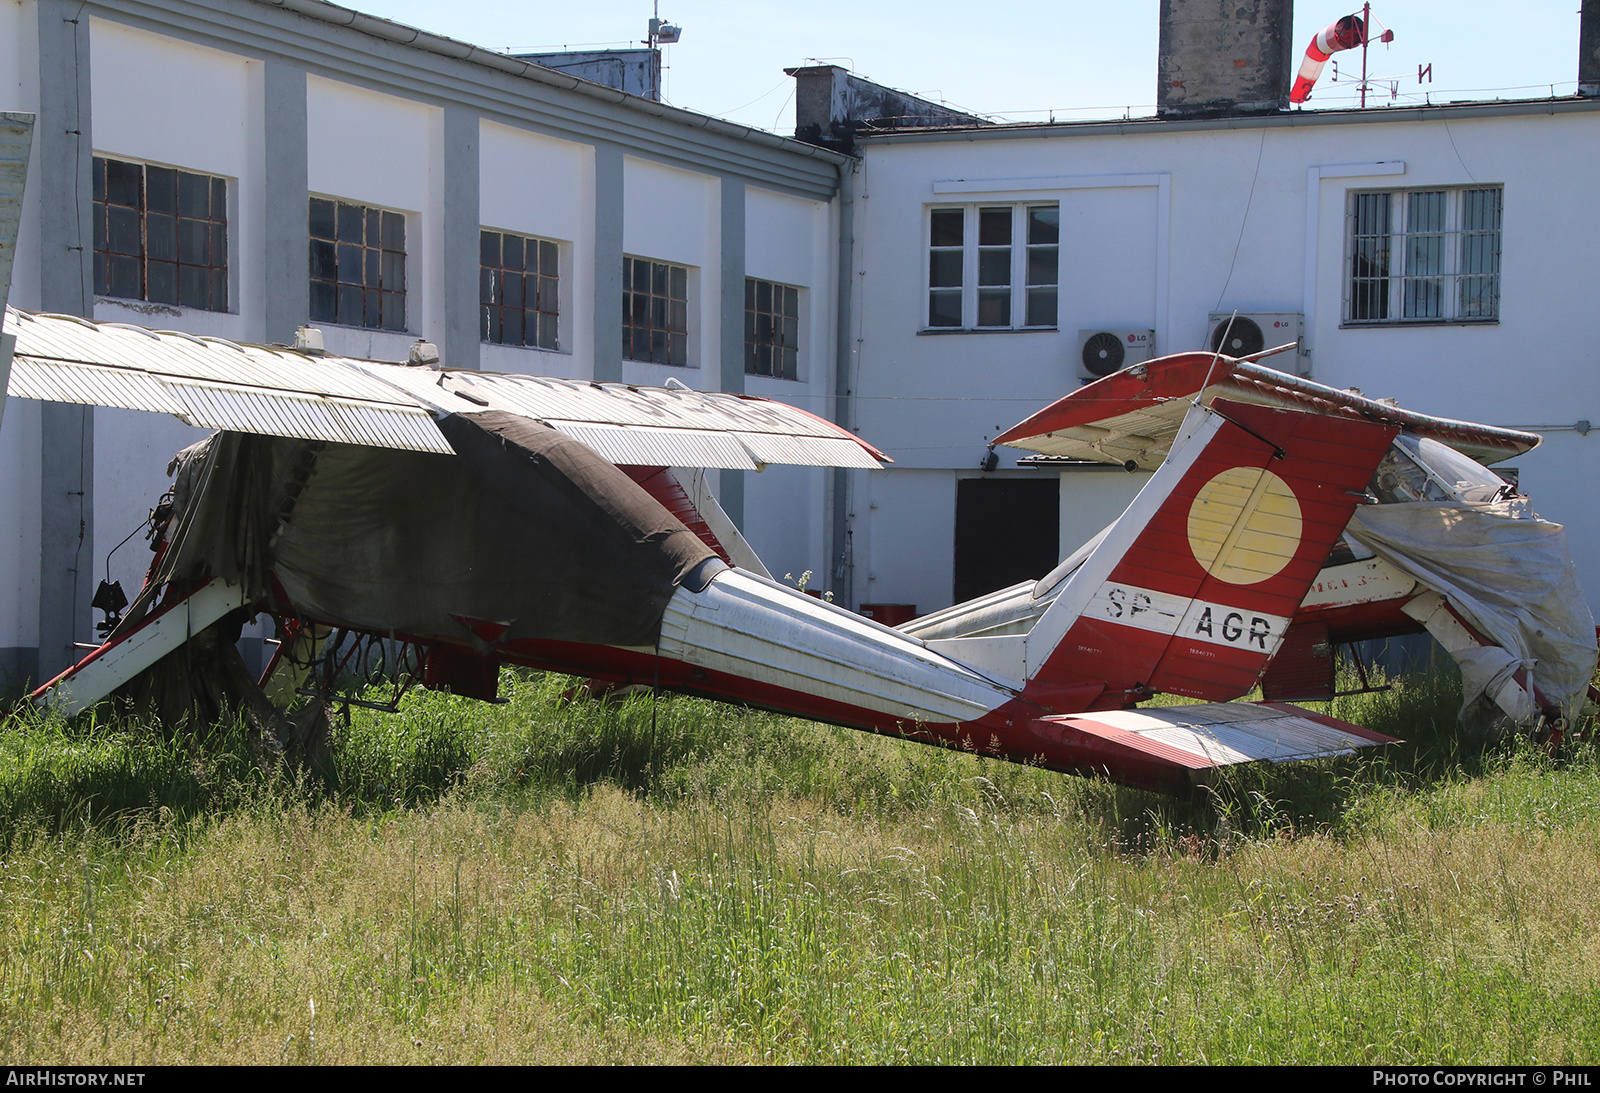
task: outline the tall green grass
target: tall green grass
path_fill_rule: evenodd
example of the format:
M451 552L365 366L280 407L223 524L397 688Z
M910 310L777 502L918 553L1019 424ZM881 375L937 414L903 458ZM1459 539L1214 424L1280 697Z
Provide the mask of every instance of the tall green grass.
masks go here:
M562 701L570 679L507 670L501 687L505 702L494 706L417 688L394 716L354 706L332 721L339 802L357 814L425 806L452 792L514 804L581 799L596 784L612 785L665 804L687 797L810 798L834 810L885 816L973 807L985 796L1036 809L1071 800L1084 817L1123 832L1149 818L1168 833L1218 825L1241 836L1264 836L1284 830L1335 830L1353 803L1380 785L1433 783L1482 773L1486 759L1507 751L1463 742L1454 725L1460 683L1451 676L1399 680L1387 691L1346 697L1324 705L1327 713L1403 739L1403 743L1345 760L1232 770L1188 799L1174 800L1134 790L679 696L640 694L618 701ZM154 807L186 818L229 806L292 774L261 766L241 724L218 725L203 738L116 716L103 707L69 724L54 716L18 715L0 735L0 817L18 823L119 822Z
M0 735L0 1049L13 1062L423 1062L528 1061L1515 1063L1592 1061L1600 1044L1596 1022L1600 764L1585 746L1554 761L1535 748L1457 744L1447 726L1458 700L1446 683L1410 683L1332 709L1410 743L1343 762L1248 770L1179 802L1098 782L677 697L562 705L562 679L506 673L501 707L418 692L391 718L358 709L336 723L337 792L258 765L239 728L224 727L199 748L135 724L20 721Z

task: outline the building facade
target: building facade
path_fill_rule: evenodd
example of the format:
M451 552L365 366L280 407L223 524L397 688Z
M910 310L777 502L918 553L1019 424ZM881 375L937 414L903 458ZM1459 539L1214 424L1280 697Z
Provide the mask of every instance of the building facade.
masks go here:
M246 342L292 343L301 324L321 327L329 352L400 361L418 339L436 344L446 366L651 385L674 379L691 387L771 395L826 415L833 401L840 154L616 91L529 63L312 0L25 1L0 7L0 108L38 114L11 305ZM93 633L89 599L104 574L135 588L149 559L136 533L166 483L169 456L203 434L160 415L12 400L0 428L0 668L13 684L62 669ZM722 501L777 573L825 568L830 474L776 467L760 476L724 472Z
M1572 98L1405 109L1174 116L1113 123L891 130L858 134L851 190L855 276L848 328L849 425L897 461L884 472L853 472L841 549L849 552L853 600L911 603L922 613L1023 578L1083 543L1119 514L1145 477L1113 468L1018 465L1019 452L998 449L991 467L987 439L1085 381L1084 342L1097 331L1114 333L1131 353L1210 349L1216 314L1260 318L1268 346L1299 340L1302 348L1264 363L1427 413L1541 432L1545 443L1510 465L1540 514L1564 524L1592 606L1600 606L1600 517L1590 499L1600 466L1599 320L1580 270L1600 241L1600 220L1587 196L1600 163L1600 100Z

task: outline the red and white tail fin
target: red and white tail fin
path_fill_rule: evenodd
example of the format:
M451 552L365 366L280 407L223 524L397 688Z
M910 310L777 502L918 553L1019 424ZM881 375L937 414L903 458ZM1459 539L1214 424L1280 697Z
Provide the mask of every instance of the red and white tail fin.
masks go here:
M1217 401L1211 410L1192 409L1168 458L1099 546L1074 573L1026 639L1028 686L1040 691L1105 680L1105 702L1115 705L1150 690L1221 701L1247 694L1278 647L1292 618L1397 430L1371 421Z

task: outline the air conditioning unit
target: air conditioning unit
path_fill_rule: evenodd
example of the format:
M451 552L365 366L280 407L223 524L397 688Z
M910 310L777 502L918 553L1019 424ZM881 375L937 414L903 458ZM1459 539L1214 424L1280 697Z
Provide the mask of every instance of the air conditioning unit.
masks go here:
M1236 314L1232 312L1213 312L1208 316L1207 349L1233 357L1245 357L1292 342L1297 344L1292 365L1284 358L1275 358L1269 365L1283 371L1305 376L1310 375L1310 360L1303 337L1303 315L1296 313L1249 313L1241 311Z
M1147 329L1108 330L1104 329L1079 329L1078 376L1085 382L1090 382L1111 374L1127 366L1150 359L1154 356L1155 331Z

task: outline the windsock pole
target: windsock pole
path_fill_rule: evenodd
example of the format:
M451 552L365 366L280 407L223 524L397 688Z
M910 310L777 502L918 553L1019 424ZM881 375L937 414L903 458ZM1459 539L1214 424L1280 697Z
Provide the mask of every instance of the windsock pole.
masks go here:
M1364 3L1361 15L1353 14L1340 18L1315 35L1308 47L1290 94L1291 103L1303 103L1309 98L1313 87L1324 66L1333 53L1359 46L1363 48L1362 103L1364 107L1366 81L1365 60L1365 47L1369 44L1370 6ZM1385 29L1377 40L1384 42L1393 41L1393 31Z

